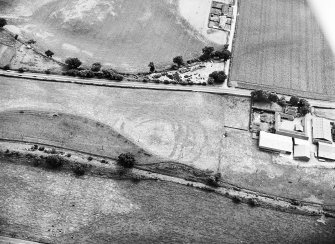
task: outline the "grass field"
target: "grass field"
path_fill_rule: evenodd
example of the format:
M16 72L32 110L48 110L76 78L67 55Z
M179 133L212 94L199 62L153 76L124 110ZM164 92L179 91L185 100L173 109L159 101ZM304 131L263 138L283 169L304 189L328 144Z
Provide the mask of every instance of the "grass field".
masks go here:
M110 157L116 160L121 153L132 153L139 164L156 163L163 161L163 159L149 154L135 144L127 138L113 130L111 127L83 117L59 113L35 111L24 111L12 111L0 113L0 137L18 140L31 141L38 143L44 143L50 145L97 154Z
M257 1L249 0L242 0L240 3L236 37L234 47L233 62L230 79L238 82L240 87L253 88L258 88L263 86L268 89L288 94L296 94L307 97L312 97L324 99L335 99L335 64L333 54L310 8L305 0L290 1L291 0L261 0Z
M117 0L113 1L101 0L90 1L86 0L65 0L57 1L53 0L35 1L17 0L13 2L8 1L6 5L0 1L0 14L9 14L15 18L25 16L18 20L12 19L11 22L17 25L28 36L37 40L39 46L46 50L50 49L55 52L55 56L64 59L69 56L75 56L88 63L101 62L120 71L134 72L139 71L148 71L148 65L150 61L154 62L157 68L163 68L172 63L172 58L179 55L183 55L185 59L197 57L201 54L201 50L205 45L222 46L226 40L219 44L212 42L207 34L200 34L203 32L202 25L199 31L187 19L199 17L196 12L185 18L180 14L178 0L171 1L167 0L156 1L152 0ZM202 2L197 2L196 5L203 6Z
M51 141L55 138L66 140L73 145L78 141L92 152L101 153L100 143L106 141L106 148L114 148L108 145L108 140L99 139L105 129L110 127L115 131L131 139L139 147L152 154L204 170L221 171L224 179L242 187L288 197L334 204L335 192L333 191L335 171L331 169L302 168L291 165L279 165L274 162L278 156L260 151L257 146L257 141L251 139L251 135L248 130L249 118L250 100L246 98L197 93L160 91L98 87L35 81L0 77L0 111L21 110L29 110L65 113L90 119L110 126L101 130L92 123L85 125L85 131L91 135L95 133L100 136L92 137L98 146L90 144L90 136L74 135L77 139L73 142L66 136L47 134L42 135L38 130L27 128L23 131L26 136L35 131L34 136L40 136ZM24 123L20 124L14 121L6 121L7 125L2 127L3 133L16 133L19 128L24 129ZM57 125L63 126L59 117ZM35 120L27 120L31 126ZM66 128L68 132L73 131L64 126L59 129ZM4 121L11 118L3 116ZM222 137L228 131L228 137ZM49 130L53 129L50 122ZM229 129L233 127L238 129Z
M279 212L260 208L252 208L244 204L234 204L231 200L215 194L201 191L193 188L175 184L163 182L142 181L136 184L130 181L124 181L85 176L81 178L76 178L69 174L62 172L56 173L7 161L0 158L0 235L13 236L23 239L28 239L45 243L69 244L75 243L225 243L332 243L335 237L334 229L335 223L334 219L326 219L324 224L317 222L318 217L312 217Z

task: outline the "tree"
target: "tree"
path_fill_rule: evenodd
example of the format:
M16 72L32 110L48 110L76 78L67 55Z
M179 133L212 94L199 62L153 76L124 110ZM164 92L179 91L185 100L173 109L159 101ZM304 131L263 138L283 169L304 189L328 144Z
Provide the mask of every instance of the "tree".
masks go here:
M232 55L230 51L228 49L224 49L220 51L216 51L214 54L214 56L220 58L218 59L223 59L224 61L225 62L230 59Z
M290 99L290 104L293 106L298 106L300 99L296 96L292 96Z
M135 158L134 157L131 153L123 153L118 156L117 163L125 168L130 168L134 167L134 166L136 162Z
M152 73L155 72L155 66L153 62L150 62L148 66L150 69L151 74Z
M209 77L207 81L207 82L209 85L213 85L215 80L214 79L213 77Z
M177 56L173 58L173 63L177 64L178 66L179 67L184 64L183 57L181 56Z
M77 58L67 58L65 61L66 64L69 69L76 69L83 63Z
M53 169L58 169L62 167L64 163L64 160L60 157L56 155L51 155L53 156L48 156L46 159L46 164L48 168Z
M209 60L210 59L213 52L214 52L214 48L209 46L207 46L202 49L203 54L200 56L200 60L203 61Z
M269 102L269 93L267 91L259 90L255 90L251 92L251 97L253 101L260 102Z
M54 54L52 51L48 50L45 52L45 54L46 56L51 58Z
M304 115L303 116L311 112L310 103L305 99L300 99L298 106L299 106L298 110L300 114Z
M101 64L97 62L98 63L93 63L91 69L93 72L99 72L102 66Z
M269 101L276 103L279 101L279 98L277 94L272 92L271 92L268 97Z
M0 28L5 27L3 26L7 25L7 23L6 19L2 18L0 18Z
M215 71L213 72L208 76L214 79L214 83L219 84L221 84L226 80L227 76L224 71Z
M287 106L287 102L285 97L283 96L279 99L278 103L280 106L285 107Z

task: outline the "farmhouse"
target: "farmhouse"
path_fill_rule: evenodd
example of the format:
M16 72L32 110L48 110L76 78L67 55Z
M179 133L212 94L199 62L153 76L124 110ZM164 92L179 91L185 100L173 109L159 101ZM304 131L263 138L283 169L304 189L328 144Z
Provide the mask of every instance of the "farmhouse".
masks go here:
M260 131L259 142L259 148L265 150L278 152L282 153L291 154L293 151L293 142L291 137L289 137L281 135L269 133L264 131Z
M233 15L233 8L234 1L225 1L225 3L221 2L214 1L213 0L212 5L210 12L208 27L222 30L230 32L231 31L231 27ZM217 21L217 24L213 23Z
M321 142L332 144L331 124L329 119L322 118L317 117L312 119L312 129L313 141L314 143Z

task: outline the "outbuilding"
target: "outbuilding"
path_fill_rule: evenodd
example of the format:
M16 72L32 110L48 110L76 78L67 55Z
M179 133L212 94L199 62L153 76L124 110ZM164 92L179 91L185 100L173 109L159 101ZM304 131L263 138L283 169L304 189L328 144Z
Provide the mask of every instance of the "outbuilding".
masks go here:
M310 149L309 145L303 144L299 144L294 146L294 159L306 161L309 161L310 159Z
M265 150L269 151L273 151L287 154L291 154L293 150L293 141L291 137L270 133L264 131L260 131L259 140L259 148Z
M330 120L324 118L315 117L312 121L312 129L313 141L314 143L321 142L332 144L332 140L331 127Z
M331 144L320 142L318 144L318 157L324 159L335 160L335 145L333 144Z

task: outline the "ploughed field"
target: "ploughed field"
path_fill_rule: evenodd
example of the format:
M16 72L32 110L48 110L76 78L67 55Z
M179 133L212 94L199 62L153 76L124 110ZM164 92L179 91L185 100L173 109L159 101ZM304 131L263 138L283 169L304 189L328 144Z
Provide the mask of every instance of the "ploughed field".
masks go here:
M334 228L335 224L334 219L325 219L326 225L317 221L319 217L297 215L259 208L252 208L245 204L235 204L231 200L213 193L204 192L194 188L166 182L146 181L135 183L131 181L110 179L88 176L77 178L68 173L47 171L42 169L26 165L0 157L0 235L9 236L47 243L67 244L74 243L130 243L332 243L335 238Z
M252 88L258 88L262 87L272 90L287 94L292 94L323 99L335 99L335 67L334 56L320 27L308 4L308 1L302 0L293 1L289 0L240 0L239 14L237 22L237 30L234 49L232 70L230 80L238 82L239 87Z
M55 57L63 60L67 57L74 56L87 63L99 62L124 72L148 71L148 65L150 61L154 62L157 68L163 68L172 63L172 58L179 55L183 55L185 59L198 57L205 45L219 46L210 41L185 18L180 14L178 0L112 0L37 0L32 1L22 0L6 0L0 2L0 15L13 17L8 21L20 28L24 34L36 40L38 45L45 50L50 49L55 53ZM222 40L222 46L226 41Z

